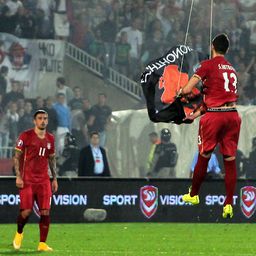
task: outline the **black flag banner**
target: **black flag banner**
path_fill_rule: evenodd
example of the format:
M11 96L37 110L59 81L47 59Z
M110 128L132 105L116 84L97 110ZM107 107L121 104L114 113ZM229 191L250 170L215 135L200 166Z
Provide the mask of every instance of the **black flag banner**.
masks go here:
M199 66L201 61L207 58L207 56L194 50L188 46L184 45L179 45L172 48L163 56L149 63L146 67L141 77L141 84L146 101L148 113L150 120L154 122L162 122L179 124L184 123L183 119L187 115L191 113L201 104L202 96L198 88L194 88L191 94L185 98L187 99L176 97L177 92L181 88L185 86L189 79L194 73Z

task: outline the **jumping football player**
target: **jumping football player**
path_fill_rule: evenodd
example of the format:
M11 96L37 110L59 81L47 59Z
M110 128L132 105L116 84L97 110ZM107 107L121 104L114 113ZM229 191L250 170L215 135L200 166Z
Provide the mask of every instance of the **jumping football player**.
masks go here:
M237 88L237 75L235 70L230 63L226 60L224 56L227 52L229 47L229 38L224 34L219 34L213 39L211 48L212 52L212 59L201 62L201 65L185 86L180 92L180 96L185 96L190 93L193 87L201 80L203 84L203 105L191 115L186 117L186 119L193 120L202 115L199 125L199 133L198 137L199 155L197 163L195 167L194 174L191 187L188 194L182 196L183 201L194 204L199 204L199 193L200 187L206 175L208 162L213 151L217 144L220 144L220 150L223 156L225 172L225 179L226 197L223 209L223 218L233 218L233 210L232 206L234 193L236 184L236 165L235 160L240 130L241 120L236 109L236 102L238 97Z
M20 199L20 213L17 219L17 230L13 242L13 246L16 250L21 248L23 236L23 229L28 220L33 208L34 202L36 202L39 208L41 217L39 225L40 233L40 241L38 247L38 251L52 251L52 249L45 243L47 238L50 221L49 213L52 193L57 192L58 186L56 175L56 166L55 151L54 136L46 131L46 129L48 122L48 115L46 111L42 110L37 110L34 115L34 128L21 133L16 143L14 161L14 166L16 174L16 185L19 189ZM50 168L52 176L52 183L50 180L48 173L48 163Z

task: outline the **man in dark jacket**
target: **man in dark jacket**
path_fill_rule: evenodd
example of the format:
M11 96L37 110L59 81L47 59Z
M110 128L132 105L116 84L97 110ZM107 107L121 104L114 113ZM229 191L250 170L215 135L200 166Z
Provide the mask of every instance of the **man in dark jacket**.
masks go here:
M171 142L171 133L169 129L165 128L161 130L161 143L156 146L152 163L152 171L149 175L152 177L161 178L175 178L175 167L177 162L178 156L177 149L175 144Z
M94 176L99 177L106 176L111 177L105 149L99 146L100 137L98 132L92 132L90 135L90 145L87 146L82 149L81 149L79 157L78 170L78 176Z

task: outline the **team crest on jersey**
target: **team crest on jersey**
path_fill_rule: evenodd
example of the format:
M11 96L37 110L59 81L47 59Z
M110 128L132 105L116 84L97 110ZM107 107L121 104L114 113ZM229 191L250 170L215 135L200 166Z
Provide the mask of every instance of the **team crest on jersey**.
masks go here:
M242 212L246 218L248 218L252 217L256 209L256 187L250 186L244 186L246 187L242 187L240 191L240 204Z
M20 147L23 145L23 142L20 138L17 143L17 146Z
M158 188L150 185L146 185L148 186L141 187L140 192L140 208L145 217L150 218L154 215L158 207Z
M50 150L51 148L51 143L47 143L47 149Z

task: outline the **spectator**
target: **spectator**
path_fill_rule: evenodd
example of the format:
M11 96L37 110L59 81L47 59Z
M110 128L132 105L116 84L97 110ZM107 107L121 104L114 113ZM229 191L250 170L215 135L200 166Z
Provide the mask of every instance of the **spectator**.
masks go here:
M20 99L24 99L24 95L20 92L19 91L19 82L14 80L12 80L11 83L11 91L4 96L3 101L3 105L6 106L10 103L8 102L16 102Z
M52 39L54 31L53 33L52 21L49 16L45 15L45 14L44 10L40 9L39 9L35 12L37 13L35 18L36 28L37 28L36 33L36 38L39 39Z
M128 72L130 69L130 54L131 46L128 42L127 38L127 34L124 30L120 35L120 42L119 40L116 44L116 52L115 57L116 69L121 73L127 76L128 76Z
M55 133L57 129L58 123L57 114L54 108L53 107L53 98L49 96L46 100L46 105L43 109L48 113L48 116L49 122L47 126L47 130L51 133Z
M66 81L64 77L58 77L56 81L57 91L56 93L58 94L60 93L64 94L65 98L65 103L67 106L67 104L73 97L73 92L71 88L66 85Z
M125 2L122 9L120 13L120 23L121 27L126 27L130 26L133 17L132 16L132 6L130 2L128 1L126 2Z
M205 45L203 41L203 36L201 34L197 34L194 38L193 46L193 50L194 48L195 50L203 53L207 53L208 51L207 52L207 47L205 47Z
M9 142L9 132L8 117L5 112L4 112L0 110L0 158L6 158L7 156L7 149Z
M17 0L7 0L6 2L6 6L8 6L10 10L10 16L12 16L16 14L17 14L18 10L21 8L23 8L23 5L21 1Z
M4 112L3 98L3 96L4 95L0 94L0 113Z
M148 157L147 165L147 169L149 172L152 168L152 165L155 152L156 146L160 144L161 142L157 133L155 132L151 132L149 135L149 137L151 145Z
M110 177L110 172L107 158L105 149L101 147L100 146L99 141L100 143L100 136L98 132L92 132L90 135L90 145L87 146L80 151L79 161L78 164L78 176L93 176L98 177L105 176Z
M149 173L150 176L160 178L175 178L175 167L177 162L178 156L176 145L173 143L171 143L171 133L169 129L166 128L161 130L161 143L156 146L152 163L151 173Z
M0 16L0 32L8 33L10 34L14 34L16 28L17 18L17 17L13 15L12 17L10 9L8 6L4 6L2 10L2 12Z
M116 23L115 22L113 13L110 13L103 22L98 25L97 29L100 30L101 34L101 38L103 41L104 42L105 54L108 54L109 57L107 65L113 66L114 62L115 42L117 31Z
M97 4L94 9L93 9L91 13L91 17L89 18L91 18L90 23L91 21L91 27L93 30L97 28L96 27L106 19L106 13L100 4Z
M24 110L24 114L23 116L19 116L18 127L18 133L20 133L24 131L33 127L33 125L32 104L30 101L26 101L25 103Z
M59 0L55 2L56 4L56 9L55 7L56 12L54 14L54 27L55 35L56 39L67 39L70 34L70 25L67 13L67 6L68 2L65 0Z
M172 28L173 18L174 17L170 15L171 8L170 10L169 6L163 5L158 7L156 18L157 17L160 20L162 27L164 35L164 38L168 37L167 36L170 32Z
M92 55L98 59L102 61L104 61L105 56L106 52L105 51L104 42L102 40L101 33L99 29L97 29L94 34L94 35L91 40L92 41L88 43L88 52Z
M69 106L71 110L78 109L82 110L83 106L83 98L81 96L81 88L77 86L73 89L74 98L69 101L68 106Z
M84 99L83 104L83 111L85 119L85 123L87 131L85 138L86 136L86 140L88 143L89 139L89 135L92 131L93 133L93 128L95 119L95 115L92 113L90 101L88 99Z
M16 101L17 107L19 109L24 109L25 107L25 98L21 98Z
M60 156L61 155L64 148L64 142L66 134L71 131L71 116L70 111L66 104L65 105L66 100L65 99L65 95L62 93L58 93L57 96L57 101L53 106L57 114L58 126L57 125L56 138L56 144L57 152Z
M1 95L5 95L7 91L7 86L8 82L7 78L9 69L7 66L1 66L0 71L0 93Z
M130 56L131 63L130 64L131 69L130 72L130 76L134 79L140 69L140 65L141 49L143 42L142 33L139 29L139 26L140 22L139 18L135 18L132 22L132 25L128 27L122 28L117 37L119 41L119 39L122 32L126 32L127 33L128 43L131 45Z
M87 143L86 138L87 140L87 130L85 117L83 112L82 107L80 104L75 104L77 105L73 105L73 107L71 111L71 116L72 120L71 121L72 125L72 129L71 132L75 139L78 147L80 149L86 145Z
M218 160L215 154L216 153L212 153L211 157L208 163L207 172L207 176L205 177L209 179L214 178L222 178L221 173L221 171ZM193 161L191 165L190 172L190 178L194 177L193 176L194 171L196 163L197 163L198 157L198 152L196 152L194 156Z
M43 10L46 16L49 17L52 15L52 12L55 5L55 0L46 0L48 1L42 0L38 0L36 1L37 3L37 9L39 9Z
M36 33L36 22L34 17L30 12L29 10L22 7L20 7L18 11L17 22L18 23L15 34L16 34L16 36L23 38L32 39L35 37Z
M94 131L99 132L100 138L100 146L103 147L105 146L106 138L106 128L109 123L110 123L110 119L112 114L112 112L111 108L107 105L106 104L107 97L106 94L102 93L99 93L98 96L98 103L92 107L91 112L95 117L95 119L93 124L91 127Z
M159 56L163 55L164 51L163 36L161 30L155 30L153 33L153 37L151 40L147 41L147 43L145 46L145 52L144 52L142 57L142 61L145 65L154 59L158 58Z
M13 146L14 145L16 140L18 136L18 126L19 116L17 110L17 105L15 102L11 102L9 107L7 110L8 123L9 127L8 126L9 134L9 145Z
M33 109L34 113L35 112L40 109L44 109L44 104L45 106L44 99L40 96L38 96L35 101L34 111Z

